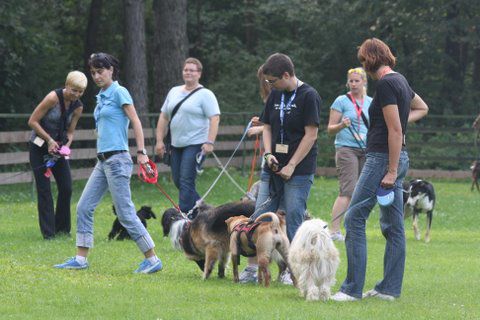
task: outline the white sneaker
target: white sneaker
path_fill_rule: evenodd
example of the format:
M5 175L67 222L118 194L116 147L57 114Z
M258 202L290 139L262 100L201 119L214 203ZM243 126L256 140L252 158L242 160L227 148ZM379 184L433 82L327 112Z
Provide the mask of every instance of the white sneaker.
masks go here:
M258 270L258 266L256 265L249 265L240 273L239 278L239 282L242 283L257 283L258 281L257 276Z
M359 299L339 291L329 299L339 302L345 302L358 301Z
M291 273L287 270L285 270L280 276L280 281L282 284L289 285L293 285L293 281L291 277Z
M333 232L335 233L330 234L331 239L334 241L339 241L344 242L345 240L345 238L341 232L342 231L336 231L338 232Z
M396 298L393 296L385 294L383 294L379 292L374 289L373 289L364 293L362 296L364 298L376 297L376 298L387 301L394 301Z

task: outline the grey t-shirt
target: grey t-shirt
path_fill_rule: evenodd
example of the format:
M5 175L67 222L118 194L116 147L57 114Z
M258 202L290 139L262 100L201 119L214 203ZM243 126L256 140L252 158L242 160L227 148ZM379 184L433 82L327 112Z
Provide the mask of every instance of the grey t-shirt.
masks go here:
M172 146L180 148L191 145L202 144L207 141L208 137L209 123L209 118L220 114L218 102L213 92L208 89L204 88L195 93L182 103L170 124L172 142ZM185 91L181 88L184 86L176 86L170 90L164 103L161 110L170 120L171 114L177 104L190 93Z

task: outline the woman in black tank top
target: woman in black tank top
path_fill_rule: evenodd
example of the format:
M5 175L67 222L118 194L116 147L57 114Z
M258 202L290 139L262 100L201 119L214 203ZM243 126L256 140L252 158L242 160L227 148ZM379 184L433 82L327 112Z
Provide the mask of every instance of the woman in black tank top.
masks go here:
M50 239L60 233L69 234L71 227L70 203L72 190L72 182L69 164L65 157L60 157L50 169L56 181L58 194L56 209L54 207L49 177L45 176L46 170L45 160L52 157L52 155L58 155L58 149L63 145L70 147L73 139L73 134L83 110L83 104L79 99L83 94L87 84L87 77L81 71L72 71L67 75L65 88L52 91L46 96L34 110L27 124L33 129L29 145L30 163L33 171L36 184L40 230L44 239Z

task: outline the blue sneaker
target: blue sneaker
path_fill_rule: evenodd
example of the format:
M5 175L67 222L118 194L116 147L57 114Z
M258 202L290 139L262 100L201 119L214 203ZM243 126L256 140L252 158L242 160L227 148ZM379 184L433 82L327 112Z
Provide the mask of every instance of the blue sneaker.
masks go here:
M149 259L144 259L140 264L138 268L133 272L136 273L142 273L147 274L154 273L158 271L162 270L163 266L161 260L159 259L156 263L152 264L147 260Z
M64 269L78 269L76 270L84 269L88 268L89 265L88 262L83 263L83 264L78 262L75 258L76 257L72 257L65 262L61 264L54 265L55 268Z

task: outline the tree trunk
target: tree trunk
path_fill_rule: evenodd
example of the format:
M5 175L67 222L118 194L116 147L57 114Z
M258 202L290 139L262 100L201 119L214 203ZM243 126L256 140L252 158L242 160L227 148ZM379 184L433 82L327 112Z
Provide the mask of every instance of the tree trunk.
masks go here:
M183 63L188 53L187 22L187 0L153 0L154 24L154 48L153 52L154 68L154 111L159 112L166 96L171 87L182 83L182 71Z
M254 55L256 51L257 37L255 26L255 0L244 0L245 8L244 16L245 26L245 42L248 52Z
M468 43L462 40L465 36L464 30L462 30L460 21L461 17L460 11L458 3L454 2L447 8L446 23L453 26L447 33L445 43L444 78L443 86L441 95L445 104L443 107L443 113L447 114L458 111L462 103L462 96L464 88L464 83L468 54Z
M473 97L474 101L479 101L480 97L480 47L478 47L474 49L474 53L473 62L474 63L473 68L472 85ZM476 104L476 110L475 110L477 114L480 113L480 105Z
M91 77L88 65L88 61L91 54L96 52L98 47L97 44L97 39L99 34L103 3L102 4L102 0L92 0L90 6L87 28L85 39L84 60L84 70L87 76L89 84L85 93L82 99L85 105L90 106L95 106L95 95L98 90L93 81Z
M150 127L146 114L148 111L148 74L146 58L145 19L144 9L145 5L144 0L124 0L125 18L124 43L125 49L125 55L123 64L125 72L125 78L126 86L129 90L133 98L135 106L144 127Z

